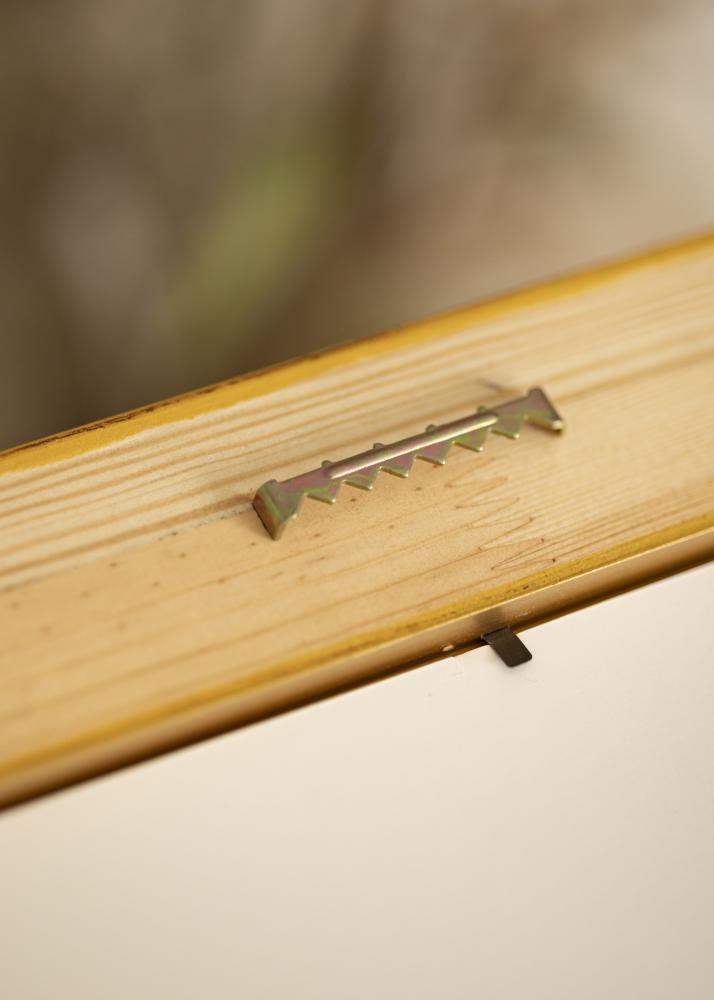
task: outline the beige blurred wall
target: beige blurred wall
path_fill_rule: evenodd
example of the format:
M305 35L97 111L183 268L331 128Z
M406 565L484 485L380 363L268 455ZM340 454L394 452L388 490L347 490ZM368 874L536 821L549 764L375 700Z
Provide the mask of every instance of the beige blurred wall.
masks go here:
M358 0L343 5L324 0L203 1L70 0L27 4L11 0L0 10L0 448L347 338L356 337L580 264L705 229L714 221L713 6L700 0L540 1Z

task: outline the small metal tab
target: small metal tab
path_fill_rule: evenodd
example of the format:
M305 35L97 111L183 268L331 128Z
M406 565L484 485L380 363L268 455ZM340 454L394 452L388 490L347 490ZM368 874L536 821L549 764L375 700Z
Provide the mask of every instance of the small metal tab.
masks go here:
M485 634L481 638L496 652L506 666L515 667L531 660L533 656L519 637L509 627L504 627Z
M489 408L481 407L475 414L438 426L431 425L423 432L388 445L376 444L370 449L355 456L335 462L324 461L319 468L283 481L272 480L263 484L254 496L253 506L272 538L280 537L288 521L296 517L305 496L333 504L343 483L370 491L379 472L383 471L406 478L417 458L439 465L444 465L453 444L481 452L489 432L517 439L524 421L552 431L562 431L565 423L541 388L533 388L523 397Z

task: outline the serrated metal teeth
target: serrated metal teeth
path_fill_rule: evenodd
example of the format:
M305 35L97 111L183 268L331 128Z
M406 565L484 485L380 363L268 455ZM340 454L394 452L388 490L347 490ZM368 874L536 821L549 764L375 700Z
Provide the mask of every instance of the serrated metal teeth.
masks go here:
M453 444L477 451L482 451L489 431L516 439L525 421L553 431L562 431L564 422L542 389L534 388L525 396L491 408L480 407L476 414L439 426L431 425L422 433L388 445L377 443L368 451L337 462L323 461L319 468L281 482L272 480L263 484L254 496L253 505L267 530L274 539L280 537L288 521L295 517L305 496L333 504L343 483L371 491L380 470L405 479L417 458L439 465L444 465Z

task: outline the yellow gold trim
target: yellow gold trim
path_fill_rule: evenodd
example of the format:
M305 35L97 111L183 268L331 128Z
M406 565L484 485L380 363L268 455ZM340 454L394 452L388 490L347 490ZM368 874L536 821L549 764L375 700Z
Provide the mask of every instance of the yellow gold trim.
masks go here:
M234 379L81 427L0 453L0 475L28 470L68 459L124 440L147 430L215 411L295 385L321 374L396 350L402 350L463 329L469 325L560 298L571 296L629 274L665 264L673 260L711 251L714 244L714 234L705 234L684 243L657 248L643 256L632 256L583 272L566 275L536 287L518 290L399 329L392 330Z
M332 644L296 657L269 665L255 672L176 699L159 709L144 710L130 717L83 733L45 748L7 760L0 768L0 778L20 778L23 771L95 746L106 747L108 743L163 723L179 719L206 705L217 707L245 693L256 694L285 679L294 680L341 660L383 647L418 632L424 632L445 623L451 623L546 588L572 580L685 539L691 539L714 530L714 511L576 560L446 604L439 608L402 621L392 626L365 632L346 642Z

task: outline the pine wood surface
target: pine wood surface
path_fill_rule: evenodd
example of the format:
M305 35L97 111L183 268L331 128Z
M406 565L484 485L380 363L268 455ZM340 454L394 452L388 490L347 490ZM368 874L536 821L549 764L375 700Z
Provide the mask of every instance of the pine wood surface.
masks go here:
M525 623L714 554L714 237L527 290L0 455L0 802L7 803L220 730L477 637L489 626ZM308 500L280 541L270 540L250 506L251 495L265 479L286 477L396 438L519 394L532 385L544 386L568 423L561 437L526 426L519 442L491 436L482 455L455 448L443 469L418 462L408 481L381 474L371 495L345 486L334 508Z

